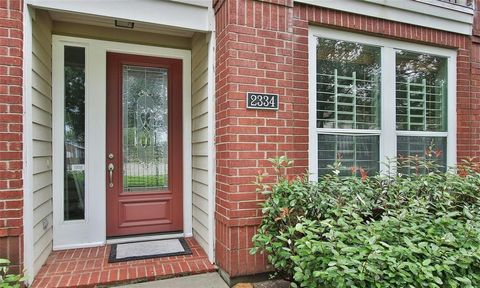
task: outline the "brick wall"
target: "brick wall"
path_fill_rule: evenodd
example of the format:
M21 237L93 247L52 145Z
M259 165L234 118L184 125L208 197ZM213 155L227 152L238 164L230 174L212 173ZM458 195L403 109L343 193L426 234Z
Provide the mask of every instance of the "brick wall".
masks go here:
M23 189L22 170L23 166L22 155L22 125L23 117L22 94L22 68L23 26L22 13L23 5L22 1L8 0L0 0L0 258L7 257L14 263L14 271L20 271L23 259L22 253L23 241Z
M265 159L278 155L286 155L294 161L294 166L289 173L300 174L308 168L308 25L319 25L384 37L458 49L457 73L458 157L480 156L479 124L480 114L472 111L480 108L480 92L470 93L471 84L480 85L480 77L470 80L471 52L472 47L470 37L426 28L295 3L291 0L217 0L214 5L216 16L217 50L216 59L216 143L217 152L216 231L216 257L218 265L232 277L263 272L267 269L265 258L260 255L250 256L248 251L251 246L251 238L261 218L261 212L257 205L262 199L262 195L255 193L255 187L252 183L259 171L267 170L271 174L270 165ZM280 95L280 109L276 111L263 111L245 110L245 92L257 92L276 93ZM480 46L474 46L473 59L478 62L475 67L480 73Z
M480 7L480 0L476 0L476 10L474 16L473 35L471 39L471 59L470 66L471 84L469 92L470 95L468 103L465 99L464 108L468 122L470 129L462 129L459 126L459 134L464 134L466 137L471 139L469 144L471 149L470 155L476 157L480 157L480 79ZM470 114L468 114L468 110L471 110ZM467 137L468 133L470 133L470 137Z
M251 239L261 218L261 212L258 208L258 204L262 199L262 195L255 193L255 186L252 182L259 171L272 166L266 158L287 154L291 158L296 160L297 172L304 170L307 166L308 131L306 86L293 90L293 38L291 25L293 1L227 1L216 2L217 53L216 58L216 128L217 158L216 235L216 257L218 265L233 277L263 271L266 263L262 255L251 256L248 251L251 246ZM257 111L245 109L245 92L262 92L279 94L281 98L279 111ZM293 107L296 100L301 108Z

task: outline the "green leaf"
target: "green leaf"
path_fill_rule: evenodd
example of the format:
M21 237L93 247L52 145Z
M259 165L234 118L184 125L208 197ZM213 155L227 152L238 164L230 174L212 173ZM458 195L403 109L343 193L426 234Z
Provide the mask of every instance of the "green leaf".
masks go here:
M463 277L457 277L459 276L453 278L460 282L465 284L470 285L472 284L470 279Z
M423 261L422 264L423 266L427 266L431 264L431 259L427 259Z
M443 281L438 276L434 276L433 279L437 284L442 285L443 283Z
M8 259L0 258L0 265L10 265L11 263Z

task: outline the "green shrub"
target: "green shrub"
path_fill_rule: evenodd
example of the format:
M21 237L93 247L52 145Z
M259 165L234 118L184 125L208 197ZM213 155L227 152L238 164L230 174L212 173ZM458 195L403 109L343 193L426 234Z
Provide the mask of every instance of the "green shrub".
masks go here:
M11 262L7 259L0 258L0 288L16 288L21 287L21 286L25 279L20 275L12 274L8 274L9 268Z
M356 177L356 169L351 177L339 177L339 163L332 167L332 173L321 177L317 183L309 182L307 176L289 180L281 172L276 183L271 186L262 184L259 176L260 191L269 195L263 205L264 218L253 240L254 246L251 253L268 252L268 259L279 274L293 281L293 287L480 287L480 175L467 165L459 167L460 173L441 172L431 163L418 162L414 163L423 167L425 174L399 175L388 176L382 175ZM277 173L290 164L283 156L274 161Z

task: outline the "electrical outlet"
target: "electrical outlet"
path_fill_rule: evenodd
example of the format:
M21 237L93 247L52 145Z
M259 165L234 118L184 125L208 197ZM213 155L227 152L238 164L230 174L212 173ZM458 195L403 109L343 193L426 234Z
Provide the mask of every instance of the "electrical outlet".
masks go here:
M48 228L49 224L48 218L44 218L42 221L42 225L44 231L45 230Z

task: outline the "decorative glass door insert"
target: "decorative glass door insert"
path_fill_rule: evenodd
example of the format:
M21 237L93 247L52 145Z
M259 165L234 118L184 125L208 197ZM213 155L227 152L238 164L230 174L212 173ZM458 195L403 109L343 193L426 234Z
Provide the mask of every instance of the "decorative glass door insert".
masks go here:
M129 65L123 65L123 105L123 113L122 117L123 123L123 186L125 192L145 192L168 188L168 86L168 70L163 68L133 66Z

